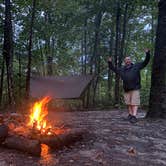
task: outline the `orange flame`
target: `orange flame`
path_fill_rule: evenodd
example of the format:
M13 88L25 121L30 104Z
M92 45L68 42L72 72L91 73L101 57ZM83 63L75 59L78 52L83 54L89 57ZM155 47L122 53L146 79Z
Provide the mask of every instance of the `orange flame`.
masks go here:
M45 97L41 100L37 102L35 102L31 110L30 119L29 124L28 122L28 126L30 126L41 132L41 134L47 133L49 136L50 132L49 129L51 129L51 125L48 125L46 120L45 119L46 115L47 117L48 112L47 107L47 103L52 99L48 96L46 97Z

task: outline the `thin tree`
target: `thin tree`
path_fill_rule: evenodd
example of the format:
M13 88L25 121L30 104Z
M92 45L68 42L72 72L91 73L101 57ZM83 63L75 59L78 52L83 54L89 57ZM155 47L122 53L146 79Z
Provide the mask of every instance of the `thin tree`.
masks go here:
M160 0L159 5L158 3L159 10L158 19L158 23L156 35L155 51L154 56L152 70L151 89L150 93L149 110L147 114L147 117L154 118L166 118L166 18L166 1L164 0Z
M119 63L118 65L119 55L119 49L120 45L119 47L120 35L120 22L121 10L119 1L117 2L116 21L116 32L115 47L115 56L114 54L115 67L118 68L119 66L118 67ZM115 77L115 86L114 93L115 101L115 105L118 105L120 100L119 87L119 82L120 78L118 74L116 74Z
M108 98L110 102L112 99L111 90L112 92L113 78L113 73L109 67L108 70ZM113 54L114 40L114 24L110 26L112 27L111 31L111 34L109 42L109 55L112 55Z
M33 28L35 17L36 4L36 0L33 0L32 3L32 12L30 25L29 34L29 38L28 53L28 63L27 68L26 83L26 98L29 98L30 92L30 83L31 69L32 53L32 44L33 32Z
M2 106L2 99L3 91L4 77L5 63L4 65L5 61L4 63L4 58L3 56L2 64L1 73L0 86L0 106Z
M4 37L3 52L3 56L6 63L7 77L8 96L9 104L14 104L14 98L13 79L13 64L12 66L13 60L13 34L12 29L11 12L11 4L10 0L5 0L5 15L4 32ZM1 85L3 89L3 79L2 77L1 79ZM4 73L4 67L3 65L2 72L3 73ZM3 90L2 88L1 91ZM2 75L3 78L3 74Z
M122 65L122 61L124 57L124 51L125 45L126 35L127 23L128 19L127 21L128 7L128 3L126 3L125 6L123 20L123 28L122 26L123 29L121 42L121 46L119 60L119 65L117 66L121 66Z
M95 71L94 70L96 78L93 85L93 94L92 101L93 105L95 104L95 100L96 94L97 86L99 82L100 67L100 63L99 48L98 48L100 43L100 39L99 38L100 34L100 30L101 22L103 14L103 10L101 8L97 14L95 18L95 36L94 41L93 56ZM93 65L92 66L93 68Z

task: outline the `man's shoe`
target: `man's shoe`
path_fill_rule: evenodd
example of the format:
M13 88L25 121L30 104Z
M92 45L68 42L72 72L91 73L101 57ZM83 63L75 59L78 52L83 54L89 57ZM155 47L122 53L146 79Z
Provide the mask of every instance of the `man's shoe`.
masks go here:
M131 122L129 123L136 123L138 121L136 117L134 116L132 116L129 121Z
M130 113L127 118L127 120L129 120L133 117L132 116Z

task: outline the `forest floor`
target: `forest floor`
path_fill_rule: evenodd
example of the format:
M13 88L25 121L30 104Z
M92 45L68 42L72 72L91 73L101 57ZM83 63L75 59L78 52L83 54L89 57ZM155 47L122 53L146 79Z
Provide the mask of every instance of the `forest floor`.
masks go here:
M143 118L145 114L143 111L139 111L138 117L139 119L138 123L134 124L129 123L126 119L127 115L127 110L116 110L106 111L101 111L75 112L61 112L55 113L51 112L49 116L52 121L59 123L63 123L69 127L74 128L86 128L89 132L83 141L77 143L69 148L65 148L61 150L51 152L41 157L33 157L14 150L0 148L0 166L68 166L136 166L159 166L166 165L166 124L164 120L148 120Z

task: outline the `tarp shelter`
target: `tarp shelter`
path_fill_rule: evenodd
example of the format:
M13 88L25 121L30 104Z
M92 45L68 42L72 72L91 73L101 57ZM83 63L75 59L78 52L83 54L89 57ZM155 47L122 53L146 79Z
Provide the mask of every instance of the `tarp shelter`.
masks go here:
M93 76L91 75L82 75L80 76L56 76L38 77L40 76L35 77L31 77L30 84L30 95L33 97L37 98L42 97L48 95L55 99L76 99L80 98L87 88L88 86L91 82L93 78Z

